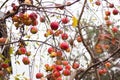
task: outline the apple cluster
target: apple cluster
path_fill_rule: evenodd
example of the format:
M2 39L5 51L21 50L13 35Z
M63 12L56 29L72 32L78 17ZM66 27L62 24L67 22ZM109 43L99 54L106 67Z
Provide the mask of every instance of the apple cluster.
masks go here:
M58 80L62 80L62 76L70 76L71 74L71 70L74 69L78 69L79 67L79 63L75 62L74 62L70 64L71 63L67 61L63 55L62 49L64 51L65 50L66 52L69 48L69 44L66 42L61 42L60 45L61 50L57 50L57 49L53 47L49 47L48 50L48 52L51 58L56 58L53 64L46 64L44 65L46 72L49 72L48 76L49 75L49 73L52 78L53 79ZM37 75L38 73L36 75L37 80L38 79ZM39 78L41 78L40 76ZM41 73L40 74L41 76Z
M25 55L22 59L23 64L28 65L30 64L29 56L31 55L31 52L26 50L26 48L23 44L19 43L19 47L16 52L16 55Z

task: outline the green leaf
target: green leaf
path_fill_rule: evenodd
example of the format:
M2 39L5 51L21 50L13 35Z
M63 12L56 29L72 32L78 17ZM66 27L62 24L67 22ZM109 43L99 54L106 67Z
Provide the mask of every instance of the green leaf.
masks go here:
M13 54L13 49L14 51L13 47L10 47L9 52L9 54Z
M0 58L5 58L1 53L0 54Z
M10 59L6 58L4 62L7 63L11 62L10 61Z
M17 77L15 77L15 80L21 80Z

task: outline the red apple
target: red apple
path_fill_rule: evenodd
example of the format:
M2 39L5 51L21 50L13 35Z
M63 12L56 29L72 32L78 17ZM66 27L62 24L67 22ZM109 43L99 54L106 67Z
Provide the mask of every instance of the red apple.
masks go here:
M57 78L60 77L60 72L58 71L54 71L53 74L53 76Z
M38 21L36 20L35 20L32 22L32 26L34 26L38 25Z
M45 22L45 16L41 16L40 18L40 22Z
M67 42L64 42L60 43L60 48L64 50L67 50L69 48L69 44Z
M110 3L109 6L111 8L115 7L114 6L114 4Z
M80 36L77 37L77 42L81 42L82 40Z
M18 22L19 20L19 16L16 15L12 17L12 21L14 22Z
M16 11L18 8L19 7L15 5L14 7L13 5L13 11Z
M9 64L7 63L1 63L1 67L4 68L8 68L9 66Z
M71 68L71 66L69 64L65 66L65 70L66 69L70 70Z
M72 66L73 69L75 69L79 68L79 64L75 62L74 62Z
M109 68L111 67L111 63L110 62L106 62L105 65L108 69Z
M56 65L56 70L59 71L63 70L63 67L60 65Z
M50 26L52 30L57 30L59 26L59 23L55 21L53 22L52 23L51 21Z
M62 61L62 63L64 66L68 65L68 61Z
M61 18L63 19L61 20L63 24L67 24L69 21L70 20L66 17L63 17L65 18Z
M105 20L109 20L109 17L107 16L104 17Z
M60 51L55 52L57 53L57 57L61 57L62 56L62 52Z
M43 74L39 72L39 73L36 74L36 78L39 79L44 76Z
M36 34L38 32L38 28L36 26L32 26L30 30L30 31L32 34Z
M110 16L111 12L110 14L110 11L105 11L105 15L108 16Z
M70 52L72 50L69 48L65 50L67 51L65 52Z
M103 70L101 69L99 69L98 72L101 76L103 74Z
M110 20L106 20L106 25L108 26L112 25L112 22Z
M1 69L0 72L0 77L4 75L4 73Z
M71 74L70 70L66 69L64 70L63 70L62 74L65 76L69 76Z
M104 67L103 69L99 69L98 72L101 76L102 75L106 73L107 71Z
M53 34L53 30L51 29L47 29L47 31L46 31L48 35L52 35Z
M22 62L26 65L28 65L30 62L29 58L27 57L23 57Z
M113 33L118 32L118 28L117 27L113 27L112 30L112 32L115 32Z
M68 38L68 34L66 33L62 33L61 36L63 40L69 39Z
M27 51L25 47L21 47L18 49L18 53L21 54L26 54L27 52Z
M108 69L104 68L102 69L104 74L108 71L106 70Z
M98 6L102 5L101 4L100 0L98 0L94 3Z
M59 77L55 80L63 80L61 79L63 78Z
M116 9L113 10L113 15L116 15L120 12Z
M36 13L32 12L33 13L29 14L29 17L32 19L30 20L34 20L33 21L37 19L37 17L38 17Z
M31 54L30 50L28 53L27 51L25 55L27 56L30 56Z
M5 42L7 38L1 37L0 39L0 43L5 43Z
M48 50L49 55L50 54L56 50L52 47L49 47Z

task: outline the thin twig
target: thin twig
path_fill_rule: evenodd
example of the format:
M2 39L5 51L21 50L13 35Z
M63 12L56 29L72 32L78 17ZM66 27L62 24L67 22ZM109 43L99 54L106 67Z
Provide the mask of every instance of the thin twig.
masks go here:
M111 54L110 52L111 55L105 59L96 63L89 67L88 68L80 77L79 80L82 78L83 78L84 75L92 68L100 64L102 63L100 62L105 62L109 60L110 58L114 56L118 53L119 53L120 49L120 47L119 47ZM78 74L80 74L79 72Z
M2 8L9 0L6 0L0 7L1 10Z

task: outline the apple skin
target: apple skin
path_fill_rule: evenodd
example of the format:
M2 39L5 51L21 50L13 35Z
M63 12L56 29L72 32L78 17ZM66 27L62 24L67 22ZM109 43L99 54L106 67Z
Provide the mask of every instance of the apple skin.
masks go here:
M63 70L62 74L65 76L69 76L71 74L70 70L66 69L64 70Z
M52 23L51 21L50 26L52 30L57 30L59 26L59 23L55 21L53 22Z
M4 73L1 69L0 72L0 77L4 75Z
M116 15L120 12L116 9L114 9L112 13L114 14L112 15Z
M16 11L18 8L19 7L15 5L14 7L13 5L13 11Z
M100 4L102 3L98 0L94 3L98 6L102 5Z
M105 11L105 14L106 16L110 16L111 12L109 11Z
M68 38L68 34L66 33L62 33L61 36L63 40L69 39Z
M25 47L21 47L18 49L18 53L21 54L26 54L27 52Z
M64 42L60 43L60 48L64 50L66 50L70 47L69 46L67 42Z
M32 26L34 26L38 25L38 21L36 20L35 20L32 22Z
M50 54L56 50L52 47L49 47L48 50L49 55Z
M32 19L30 20L34 20L33 21L37 19L37 17L38 17L36 13L32 12L33 13L29 14L29 17Z
M109 17L107 16L104 17L105 20L109 20Z
M36 34L38 32L38 28L36 26L32 26L30 30L30 31L32 34Z
M64 66L68 65L68 61L62 61L62 63Z
M1 37L0 39L0 43L5 43L5 42L7 38Z
M82 42L82 40L80 36L77 37L77 42Z
M12 17L12 21L14 22L18 22L19 21L19 17L16 15Z
M74 62L72 66L73 69L75 69L79 68L79 64L75 62Z
M28 53L27 51L25 55L27 56L30 56L31 54L30 50Z
M55 80L63 80L61 79L63 78L59 77Z
M105 65L108 69L109 68L111 67L111 63L110 62L106 62Z
M117 27L113 27L112 30L112 32L115 32L113 33L118 32L118 28Z
M39 79L43 77L44 75L43 74L39 72L39 73L36 74L36 78Z
M107 71L104 67L103 69L99 69L98 72L101 76L102 75L106 73Z
M69 21L70 20L66 17L63 17L65 18L61 18L63 19L61 20L63 24L67 24Z
M4 68L8 68L9 66L9 64L7 63L1 63L1 67Z
M54 71L53 74L53 76L57 78L60 77L60 72L58 71Z
M40 22L45 22L45 16L41 16L40 18Z
M112 21L108 20L106 20L106 24L109 28L110 25L112 25Z
M26 65L30 64L30 61L28 57L23 57L22 62Z
M62 71L63 69L64 68L60 65L56 65L56 70L58 71Z
M55 52L57 53L57 57L62 57L62 52L60 51Z
M114 4L110 3L109 6L111 8L115 7L114 6Z
M71 66L69 64L65 66L65 70L66 69L70 70L71 68Z

